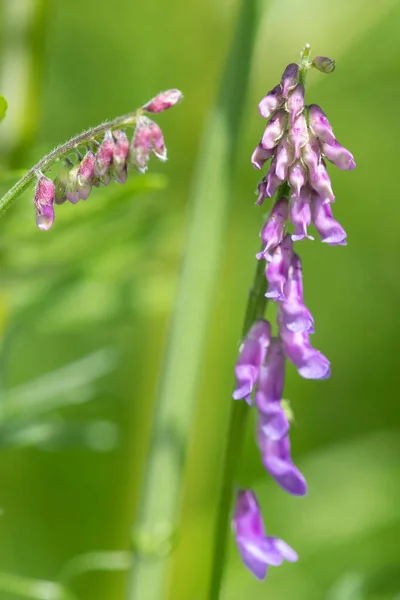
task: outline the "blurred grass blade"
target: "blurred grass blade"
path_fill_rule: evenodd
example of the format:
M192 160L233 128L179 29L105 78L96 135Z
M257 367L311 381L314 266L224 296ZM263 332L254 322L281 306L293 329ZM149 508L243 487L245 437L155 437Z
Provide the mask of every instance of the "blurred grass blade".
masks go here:
M115 353L108 349L102 349L83 358L32 381L2 393L3 397L0 403L0 424L12 419L30 419L54 409L64 406L87 401L92 395L78 393L81 388L86 388L96 380L106 375L114 368L116 360Z
M61 572L58 579L63 582L66 583L75 578L91 571L124 571L130 569L132 562L132 557L129 552L121 551L100 551L96 552L91 552L73 557L66 565Z
M208 323L217 284L222 252L225 242L225 232L233 174L233 164L248 82L256 23L256 0L243 0L238 17L237 26L222 80L219 98L209 117L202 144L197 172L191 196L187 243L168 343L155 414L148 462L146 466L138 521L134 536L136 556L130 579L128 598L132 600L147 598L157 600L168 596L171 561L166 557L172 549L179 520L185 461L192 430L192 422L197 392L199 369L202 362Z
M8 573L0 572L0 592L11 594L18 597L33 600L77 600L75 596L61 585L51 581L31 579ZM6 598L2 594L1 598Z
M1 95L0 96L0 121L4 119L8 106L6 99Z

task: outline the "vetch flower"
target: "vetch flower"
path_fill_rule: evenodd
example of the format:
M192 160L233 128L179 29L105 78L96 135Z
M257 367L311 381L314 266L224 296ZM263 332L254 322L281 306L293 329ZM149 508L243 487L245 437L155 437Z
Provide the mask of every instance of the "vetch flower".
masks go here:
M265 118L269 118L273 112L279 108L283 105L284 99L282 95L282 89L280 85L277 85L260 101L259 106L259 111L261 116Z
M259 170L263 167L266 161L273 155L274 151L273 149L268 150L264 149L260 141L255 149L251 158L252 163L255 168Z
M298 197L294 195L291 200L290 209L290 219L294 227L294 232L291 237L293 241L299 241L305 238L312 240L315 239L307 233L307 229L311 222L312 215L311 214L311 189L306 185L300 189Z
M251 394L259 374L260 368L264 361L271 336L271 327L268 321L260 320L253 325L246 336L240 348L238 360L236 364L235 371L237 383L232 397L236 400L245 399L248 404L251 404Z
M281 242L283 238L286 223L288 216L288 212L289 208L287 199L282 198L276 201L266 221L261 233L261 237L262 241L265 246L262 252L259 253L255 256L259 259L263 258L269 261L273 260L270 251L278 246Z
M301 496L307 494L307 485L303 476L296 466L292 462L290 451L290 441L287 435L278 440L271 439L265 432L263 425L262 418L259 417L257 433L257 439L261 454L263 464L265 468L283 490L291 494L297 496Z
M288 233L276 248L272 256L272 260L268 264L266 270L266 277L268 281L268 290L265 296L274 300L285 300L284 287L287 280L289 267L292 259L293 243L290 235Z
M303 331L291 331L284 326L283 319L280 320L280 334L284 347L286 356L294 365L297 369L299 374L304 378L309 379L326 379L330 377L330 362L322 353L311 346L308 333Z
M301 332L314 333L314 320L310 312L304 303L303 296L302 271L302 267L300 258L297 254L293 254L291 263L288 274L288 278L284 288L284 293L286 300L279 303L279 320L280 326L292 332Z
M147 103L142 107L146 112L155 113L159 113L164 111L176 105L183 97L183 95L181 91L177 89L172 89L160 93L154 98Z
M265 530L259 506L254 493L250 490L242 490L237 493L235 508L232 523L232 528L235 534L236 543L242 560L245 565L260 581L266 577L269 566L280 566L284 560L291 562L295 562L299 559L297 553L286 543L282 540L278 538L266 536Z
M346 239L347 235L340 223L333 218L330 204L324 202L322 197L315 193L312 197L311 205L312 209L312 221L316 228L321 238L322 242L332 245L347 245Z

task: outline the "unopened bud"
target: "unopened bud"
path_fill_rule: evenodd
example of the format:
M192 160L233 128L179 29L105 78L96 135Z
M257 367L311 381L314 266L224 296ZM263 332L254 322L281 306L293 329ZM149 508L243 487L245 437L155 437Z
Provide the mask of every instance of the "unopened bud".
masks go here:
M115 131L113 134L115 141L115 146L114 150L113 159L112 175L115 181L122 184L126 182L127 176L127 161L129 153L129 141L125 132L123 131Z
M184 97L181 91L176 89L173 89L162 92L155 97L142 107L145 111L152 113L157 113L162 112L172 107L180 101Z
M332 73L335 69L335 61L327 57L318 56L313 59L312 64L315 68L322 72L326 74L328 74Z
M106 184L103 178L108 174L108 172L113 160L114 148L114 142L112 134L109 129L105 134L103 141L98 149L96 153L94 169L94 174L96 178L99 178L104 185L107 185L110 179L109 180L109 176Z
M167 152L161 128L159 127L157 123L150 121L149 126L151 133L151 139L150 137L152 151L157 158L162 161L167 161Z
M38 172L38 177L39 177L35 192L34 203L36 211L36 222L39 229L46 231L50 229L53 224L55 215L53 206L55 198L55 186L53 181L42 174Z
M149 121L146 117L142 119L138 119L134 135L131 142L129 157L130 162L139 172L143 173L146 171L151 149L152 137L152 133L149 125Z

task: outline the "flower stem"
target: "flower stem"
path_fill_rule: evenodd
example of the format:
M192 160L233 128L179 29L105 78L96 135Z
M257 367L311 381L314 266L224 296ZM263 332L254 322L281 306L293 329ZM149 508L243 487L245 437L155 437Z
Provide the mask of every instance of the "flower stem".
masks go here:
M57 147L43 158L24 175L0 200L0 216L9 208L13 201L25 191L34 180L37 171L45 171L49 169L52 164L78 148L78 146L89 143L110 129L134 125L138 116L141 114L141 109L134 112L103 123L80 134L72 138L65 143Z
M216 600L220 599L220 594L227 550L227 546L234 481L244 439L249 408L244 401L234 401L231 413L226 445L219 505L215 530L214 543L213 565L208 600ZM265 275L265 261L258 260L253 283L250 290L248 302L244 320L243 337L245 336L255 321L263 317L267 306L267 299L265 295L267 288L267 281Z
M299 80L302 85L305 86L306 81L306 77L308 70L312 67L312 62L310 59L311 48L310 44L306 44L300 55L299 76Z

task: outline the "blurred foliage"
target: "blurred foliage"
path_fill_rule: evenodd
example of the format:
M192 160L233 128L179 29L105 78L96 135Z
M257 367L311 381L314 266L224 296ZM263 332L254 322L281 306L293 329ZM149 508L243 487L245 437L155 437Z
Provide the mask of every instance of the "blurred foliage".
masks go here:
M0 508L0 600L24 598L60 600L124 598L131 527L136 511L162 357L186 235L186 205L202 128L216 92L237 12L237 2L230 0L189 3L182 0L107 3L70 1L48 3L43 31L43 62L34 82L24 87L37 110L35 138L13 162L13 170L27 169L54 146L93 124L135 108L163 88L178 87L185 92L185 102L160 118L171 159L164 165L154 162L147 176L131 175L127 184L94 191L88 202L59 207L54 228L48 235L36 230L30 192L21 197L0 221ZM256 487L269 531L293 544L301 557L298 563L271 570L265 583L257 583L241 565L232 544L224 599L235 600L243 597L306 600L396 600L400 594L400 410L398 401L399 245L400 205L393 196L400 126L394 101L400 94L400 4L397 0L315 1L276 0L259 6L259 32L244 127L237 147L228 237L219 282L213 294L212 320L207 331L207 354L202 369L186 480L183 524L176 548L172 600L206 600L218 477L232 384L232 375L263 214L252 196L259 177L248 160L263 130L256 103L275 83L286 63L294 61L306 41L315 53L335 57L338 67L333 75L313 74L307 92L309 101L320 103L330 118L340 141L354 152L358 169L350 173L331 170L336 197L335 214L348 232L348 247L335 248L304 242L300 248L304 266L306 300L316 319L315 345L332 360L332 378L325 382L304 381L290 368L285 391L295 415L292 438L293 455L308 479L310 491L305 499L287 498L263 472L250 425L238 484ZM37 45L21 33L34 0L0 0L0 91L10 103L0 130L0 192L5 192L19 175L6 172L7 157L13 150L13 94L3 82L21 84L19 66L28 64ZM10 6L20 9L13 22L17 36L5 31ZM19 144L33 132L17 130Z

